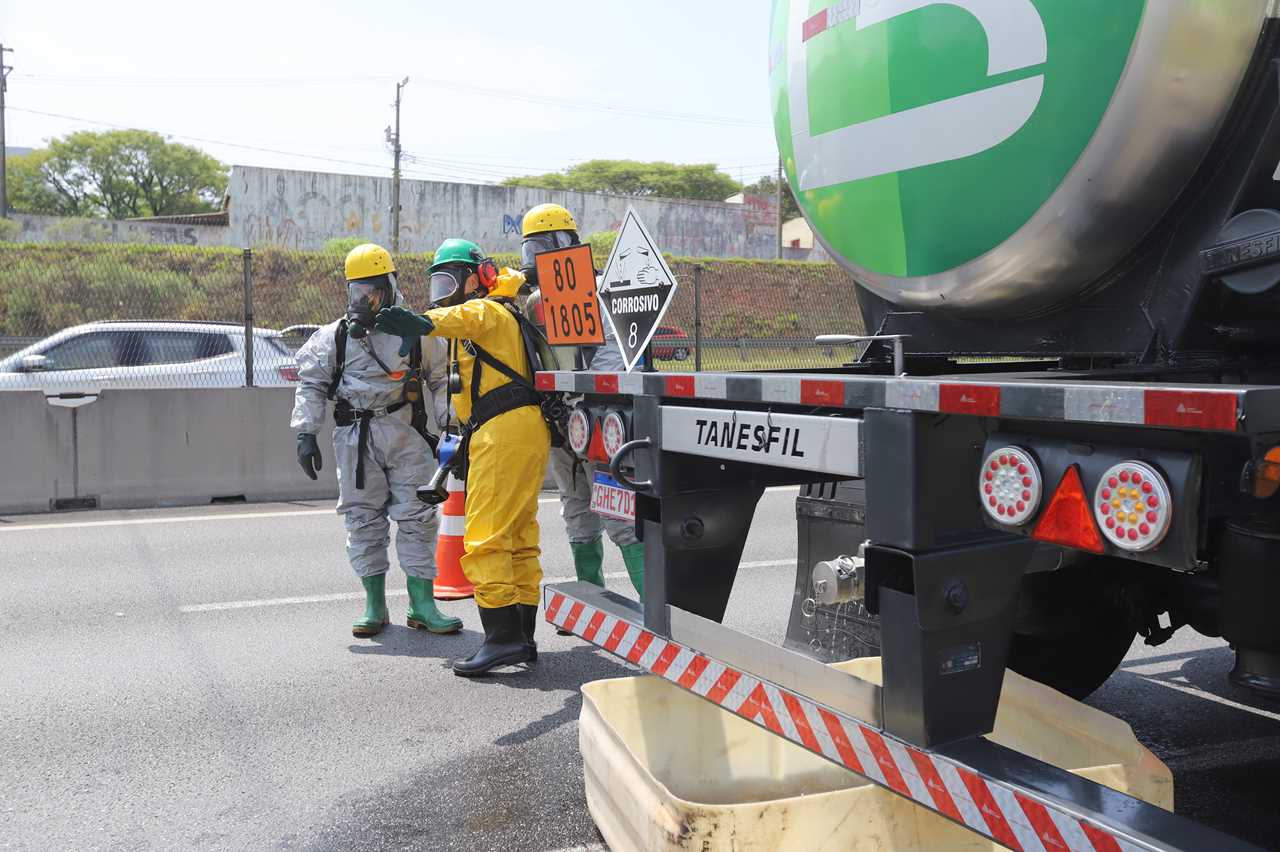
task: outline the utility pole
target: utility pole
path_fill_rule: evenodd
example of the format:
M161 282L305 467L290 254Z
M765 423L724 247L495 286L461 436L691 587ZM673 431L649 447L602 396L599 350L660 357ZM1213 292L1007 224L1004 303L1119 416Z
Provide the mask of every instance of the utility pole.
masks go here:
M12 67L4 64L4 53L13 52L11 48L6 48L0 43L0 219L8 218L7 193L7 152L5 132L5 93L7 89L7 78Z
M783 236L782 232L783 228L783 162L780 155L778 162L776 192L777 241L777 258L781 259L783 255Z
M410 78L406 77L396 85L395 111L395 128L390 140L393 147L392 197L391 204L392 251L398 253L400 237L400 191L401 173L400 169L401 151L400 112L402 90L407 84Z

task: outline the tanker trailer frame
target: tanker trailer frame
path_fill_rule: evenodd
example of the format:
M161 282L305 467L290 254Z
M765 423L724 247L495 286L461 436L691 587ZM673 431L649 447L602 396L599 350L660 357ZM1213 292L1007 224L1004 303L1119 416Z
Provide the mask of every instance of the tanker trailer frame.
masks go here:
M1280 477L1269 458L1280 460L1280 385L1125 380L1111 373L992 373L923 377L793 373L693 374L540 373L538 387L563 394L595 424L610 416L624 423L626 443L610 448L614 476L635 491L635 523L646 544L644 607L586 583L548 585L545 594L546 620L1012 849L1227 849L1252 847L989 742L1025 576L1057 568L1044 553L1081 554L1133 575L1135 617L1153 617L1158 609L1237 643L1240 675L1265 690L1277 687L1280 629L1267 615L1280 590L1269 568L1280 563L1280 536L1273 503L1254 494ZM767 487L852 480L866 483L866 544L861 560L849 558L836 591L880 616L883 688L721 625L757 501Z

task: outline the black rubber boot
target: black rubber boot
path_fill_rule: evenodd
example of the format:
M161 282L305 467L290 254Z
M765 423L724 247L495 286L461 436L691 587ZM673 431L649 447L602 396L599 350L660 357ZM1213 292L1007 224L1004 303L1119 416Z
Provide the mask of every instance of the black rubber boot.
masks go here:
M453 671L457 676L470 677L483 675L495 668L531 661L530 647L525 642L520 610L518 605L513 604L504 607L492 608L478 608L485 635L484 644L470 659L453 663Z
M524 641L529 650L529 662L537 662L537 645L534 639L538 610L538 605L516 604L520 612Z

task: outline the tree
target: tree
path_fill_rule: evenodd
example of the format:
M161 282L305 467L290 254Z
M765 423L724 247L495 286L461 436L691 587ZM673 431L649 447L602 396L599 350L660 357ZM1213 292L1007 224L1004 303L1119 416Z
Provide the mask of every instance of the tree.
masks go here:
M507 178L502 184L509 186L521 186L557 190L612 193L620 195L713 200L720 201L738 191L738 185L731 177L717 170L714 164L675 164L663 162L643 162L628 160L592 160L575 165L564 171L535 176Z
M772 200L776 197L777 187L777 180L772 176L765 176L753 183L742 187L743 194L764 196ZM802 215L799 206L791 192L788 180L784 176L782 203L784 221L788 221Z
M17 178L12 205L16 211L65 215L92 215L119 218L206 212L217 208L227 185L227 169L221 162L193 147L169 141L159 134L135 129L102 132L80 131L50 142L48 147L9 161L9 173Z
M6 163L6 175L8 202L11 209L18 212L52 215L71 216L83 215L86 211L77 203L57 194L47 182L43 170L51 153L46 149L39 149L28 154L8 157Z

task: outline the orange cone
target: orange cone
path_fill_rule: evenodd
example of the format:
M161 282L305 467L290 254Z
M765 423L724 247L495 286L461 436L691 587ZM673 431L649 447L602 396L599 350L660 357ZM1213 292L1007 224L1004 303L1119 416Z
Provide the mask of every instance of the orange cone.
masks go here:
M453 600L473 597L474 587L467 579L461 568L460 560L464 552L465 508L465 484L450 474L447 478L448 499L440 506L438 534L435 556L437 573L434 585L434 599Z

